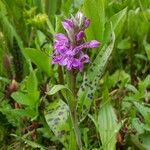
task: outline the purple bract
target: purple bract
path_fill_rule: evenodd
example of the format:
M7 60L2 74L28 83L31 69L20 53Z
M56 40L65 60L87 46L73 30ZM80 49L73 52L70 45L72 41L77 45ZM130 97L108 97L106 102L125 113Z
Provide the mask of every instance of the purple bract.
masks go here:
M85 34L84 30L89 26L90 22L90 20L85 17L81 12L78 12L75 16L70 19L65 19L62 23L63 27L66 31L67 33L66 35L61 33L59 33L55 35L54 44L54 52L52 62L54 64L58 64L64 66L69 70L79 69L81 71L83 70L84 66L85 63L89 63L89 56L82 51L88 48L95 48L99 47L99 42L95 40L89 41L90 42L85 42Z

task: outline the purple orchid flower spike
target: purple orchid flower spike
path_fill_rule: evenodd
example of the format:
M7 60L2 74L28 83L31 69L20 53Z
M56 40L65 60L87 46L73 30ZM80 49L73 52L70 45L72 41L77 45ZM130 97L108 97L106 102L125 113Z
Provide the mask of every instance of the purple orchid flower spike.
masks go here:
M83 52L86 49L95 48L99 47L100 43L98 41L94 40L87 42L85 42L85 29L88 28L89 24L90 24L90 20L83 15L83 13L79 12L77 12L77 14L71 18L69 19L65 19L62 23L63 28L66 30L67 34L65 34L59 33L55 35L54 44L54 53L52 57L52 63L54 64L58 64L64 66L69 70L74 70L74 69L78 70L83 71L84 65L85 64L90 62L89 56Z

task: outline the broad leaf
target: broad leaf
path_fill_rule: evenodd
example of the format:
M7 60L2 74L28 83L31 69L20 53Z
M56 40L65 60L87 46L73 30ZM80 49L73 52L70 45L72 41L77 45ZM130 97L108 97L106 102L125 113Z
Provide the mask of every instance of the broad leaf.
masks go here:
M33 63L37 65L37 67L47 74L49 76L53 75L52 74L52 70L51 66L50 57L43 52L42 51L31 48L26 48L25 47L24 52L28 58L30 58Z
M11 96L17 103L25 105L32 107L35 107L36 106L36 102L37 102L39 96L39 92L29 93L30 94L25 94L21 92L14 92Z
M67 146L68 140L69 142L69 137L70 127L68 119L69 117L69 109L67 105L61 100L57 100L51 103L50 104L46 109L44 113L45 114L45 118L48 125L55 135L62 143L65 146Z

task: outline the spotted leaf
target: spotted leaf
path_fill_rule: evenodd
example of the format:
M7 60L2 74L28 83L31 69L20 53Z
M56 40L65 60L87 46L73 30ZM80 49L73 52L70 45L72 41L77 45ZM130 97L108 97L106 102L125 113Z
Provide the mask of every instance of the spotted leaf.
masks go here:
M45 113L44 111L46 121L49 127L53 132L56 137L61 141L64 146L68 146L67 145L69 138L70 129L69 120L69 109L66 103L61 100L57 100L53 102L49 104L50 105L46 108Z
M79 90L78 95L79 100L78 103L78 110L80 115L80 119L83 120L87 115L91 105L92 99L93 101L94 92L96 91L99 81L103 74L106 66L110 57L111 54L114 46L115 38L114 31L112 35L112 40L110 44L106 47L105 45L99 53L94 61L89 68L89 69L86 74L83 82Z

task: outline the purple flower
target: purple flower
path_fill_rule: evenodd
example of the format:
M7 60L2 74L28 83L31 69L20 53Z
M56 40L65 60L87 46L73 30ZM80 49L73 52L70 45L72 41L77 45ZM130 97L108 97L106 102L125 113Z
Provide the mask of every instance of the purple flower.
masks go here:
M71 19L67 19L63 21L62 24L65 30L72 30L74 26L74 24L72 20Z
M69 45L70 47L69 42L70 44L68 37L61 33L55 35L55 41L54 39L55 45L54 44L55 54L60 53L60 54L64 54L68 49Z
M89 41L90 42L85 42L85 34L84 30L89 26L90 22L90 20L85 17L81 12L78 12L75 16L70 19L65 19L62 23L63 26L67 33L66 35L61 33L56 34L54 40L54 53L52 57L52 63L54 64L58 64L64 66L69 70L73 70L76 69L82 71L84 67L84 64L89 63L89 56L83 52L83 50L91 48L95 48L99 47L99 42L95 40Z
M84 40L82 39L86 36L85 35L84 31L80 31L76 36L76 41L78 42L82 40Z
M84 22L84 28L87 28L90 24L90 20L89 19L85 19Z

